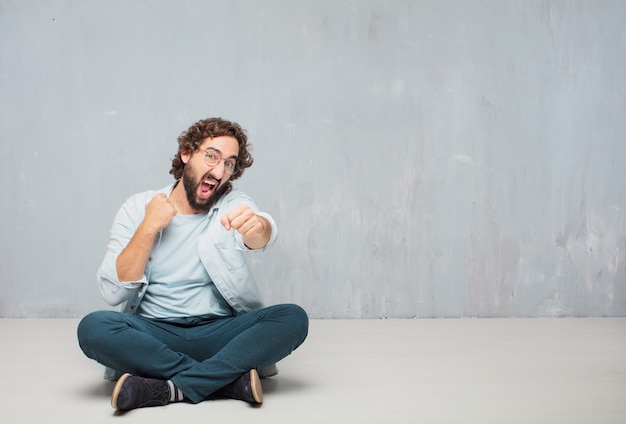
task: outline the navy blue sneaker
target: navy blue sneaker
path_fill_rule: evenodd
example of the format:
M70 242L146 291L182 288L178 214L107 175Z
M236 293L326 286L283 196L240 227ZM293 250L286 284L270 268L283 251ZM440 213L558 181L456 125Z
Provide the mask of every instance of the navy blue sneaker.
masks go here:
M162 406L169 403L170 395L170 387L166 380L153 379L134 376L128 373L120 377L114 388L112 396L112 404L113 408L124 411L143 407L158 406Z
M213 394L216 396L245 401L252 404L260 405L263 401L263 397L262 388L259 376L256 370L252 369L238 378L238 379Z

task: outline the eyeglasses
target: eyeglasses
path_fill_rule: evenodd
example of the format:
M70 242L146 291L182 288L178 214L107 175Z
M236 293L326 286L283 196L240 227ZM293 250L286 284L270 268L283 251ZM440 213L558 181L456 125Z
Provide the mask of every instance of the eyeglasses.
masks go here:
M211 167L217 166L223 159L224 162L224 170L226 174L231 175L238 171L238 164L236 159L229 158L224 160L219 152L211 148L205 150L201 150L205 153L205 161L208 166Z

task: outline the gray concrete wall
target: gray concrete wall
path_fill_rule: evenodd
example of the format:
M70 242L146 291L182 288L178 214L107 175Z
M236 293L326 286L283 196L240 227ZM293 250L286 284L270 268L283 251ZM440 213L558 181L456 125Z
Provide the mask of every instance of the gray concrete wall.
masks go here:
M317 1L66 1L0 0L0 233L0 317L73 317L104 307L95 280L113 216L124 199L135 192L164 186L172 180L168 173L178 134L198 119L214 115L236 120L249 130L257 163L237 184L278 220L282 236L275 250L249 258L269 303L298 302L314 317L329 318L511 316L626 316L626 1Z

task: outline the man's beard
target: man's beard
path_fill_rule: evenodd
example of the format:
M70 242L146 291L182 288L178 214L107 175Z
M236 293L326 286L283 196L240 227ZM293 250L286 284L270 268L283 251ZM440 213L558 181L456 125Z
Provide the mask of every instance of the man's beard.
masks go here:
M221 185L213 192L209 198L201 202L198 201L196 194L203 180L207 175L204 176L197 181L194 181L193 169L190 165L186 165L183 172L182 180L188 202L191 208L198 212L204 212L209 211L222 196L231 190L232 187L230 182L227 182Z

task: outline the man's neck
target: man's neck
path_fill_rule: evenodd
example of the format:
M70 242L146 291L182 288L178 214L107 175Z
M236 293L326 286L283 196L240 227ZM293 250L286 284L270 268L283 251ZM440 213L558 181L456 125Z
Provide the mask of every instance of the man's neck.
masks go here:
M186 196L185 190L183 185L179 180L176 184L170 195L170 199L174 206L178 214L183 215L190 215L199 213L202 211L196 211L190 206Z

